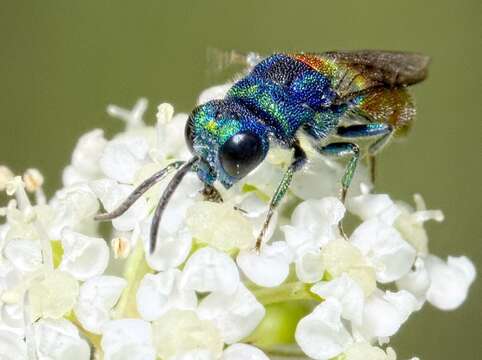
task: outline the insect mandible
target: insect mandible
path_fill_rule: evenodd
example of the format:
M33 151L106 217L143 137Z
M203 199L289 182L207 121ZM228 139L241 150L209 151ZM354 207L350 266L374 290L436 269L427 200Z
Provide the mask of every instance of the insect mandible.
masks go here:
M271 218L289 188L294 173L301 170L307 161L307 157L297 137L300 132L306 133L316 151L323 155L349 158L341 182L341 200L344 201L360 157L360 149L356 139L362 138L373 139L368 149L368 156L374 170L374 157L393 136L404 131L410 126L415 114L415 108L407 87L426 79L429 57L417 53L369 50L316 53L278 53L261 60L249 73L234 84L223 99L210 101L195 108L190 115L185 128L185 140L193 155L189 161L176 161L153 175L136 188L122 204L112 212L98 215L96 220L109 220L121 215L152 186L172 171L177 170L161 196L153 217L150 233L150 253L154 252L162 214L172 195L187 172L195 171L205 186L204 193L212 199L222 200L214 185L216 179L227 189L254 170L266 157L271 141L293 150L292 160L271 199L264 224L256 241L256 249L260 248Z

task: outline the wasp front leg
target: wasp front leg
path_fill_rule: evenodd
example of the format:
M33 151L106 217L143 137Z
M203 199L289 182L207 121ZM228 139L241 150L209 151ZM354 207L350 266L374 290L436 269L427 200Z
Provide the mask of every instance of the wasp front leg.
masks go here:
M307 160L305 152L301 147L297 141L293 146L294 150L293 159L290 165L284 174L282 179L279 184L270 202L266 218L259 235L256 241L256 250L259 252L265 235L274 212L281 202L290 186L294 173L303 167Z

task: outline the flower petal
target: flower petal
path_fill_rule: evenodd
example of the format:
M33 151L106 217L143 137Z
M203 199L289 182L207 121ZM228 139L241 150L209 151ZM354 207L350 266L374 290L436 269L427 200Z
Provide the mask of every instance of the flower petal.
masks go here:
M182 272L177 269L171 269L157 274L146 274L142 280L137 291L136 299L137 303L137 308L143 319L150 321L156 320L163 314L172 308L183 309L195 309L197 305L197 297L194 291L190 290L183 290L179 288L179 282Z
M341 316L346 319L360 325L362 320L364 303L364 294L362 288L357 283L346 274L342 274L341 276L333 280L327 282L323 281L316 284L310 290L325 299L334 298L341 304L342 308Z
M131 184L133 181L137 171L141 168L147 155L149 147L147 142L143 137L137 136L121 136L109 142L105 147L99 162L101 169L106 176L122 183Z
M194 290L200 292L208 292L215 291L227 294L232 294L237 290L240 280L238 270L233 260L226 254L210 247L206 247L198 250L189 258L183 270L183 274L181 280L181 288L189 290Z
M269 360L269 358L265 355L263 351L253 346L241 343L237 343L230 346L224 350L221 360Z
M212 293L202 300L198 309L199 318L207 320L211 320L220 331L223 341L228 344L232 344L248 336L259 325L265 314L265 309L257 300L254 296L244 285L240 284L236 292L232 295L226 295L222 293Z
M83 281L94 276L101 275L107 267L109 259L109 249L104 239L89 237L75 232L67 228L62 231L62 246L64 251L61 263L59 267L60 269L69 273L77 279Z
M64 319L52 320L54 319L43 319L33 324L35 335L35 340L38 354L40 359L65 360L65 359L74 360L90 360L90 349L88 344L84 339L80 338L77 328L71 323Z
M389 337L395 334L406 320L412 311L416 309L417 305L417 301L415 297L407 291L402 290L395 293L388 291L384 293L380 291L375 292L365 303L362 327L361 331L367 341L377 337L382 338Z
M96 334L100 334L103 325L107 323L110 319L110 314L111 310L118 300L127 283L123 278L112 276L100 276L89 279L83 283L80 289L79 297L77 303L74 308L75 315L84 328L89 331Z
M408 273L396 282L398 288L405 290L413 294L417 299L419 304L417 310L421 308L425 301L427 292L430 287L431 280L427 269L422 258L417 258L414 265L414 268Z
M152 329L150 323L139 319L122 319L107 322L102 328L102 335L101 345L106 360L127 360L131 359L142 360L155 360L155 352L152 346Z
M187 224L194 238L215 248L226 252L235 249L247 249L253 246L255 241L253 234L253 229L249 220L238 211L234 209L229 203L217 203L205 201L195 203L190 207L187 213Z
M63 316L73 308L77 299L79 291L79 286L77 281L69 273L58 270L54 270L45 274L45 278L34 283L31 287L29 293L29 297L34 320L40 317L57 319Z
M358 216L363 220L368 220L373 218L377 218L383 221L388 225L392 225L397 217L401 214L398 208L388 195L384 194L372 194L368 193L347 199L347 209L354 214Z
M153 324L154 344L155 344L158 356L164 359L168 359L196 349L205 349L210 351L217 358L222 353L223 345L219 332L212 322L205 320L201 320L193 310L185 310L171 309L157 320Z
M453 310L460 306L466 299L470 286L475 279L476 273L475 267L471 261L466 256L454 257L449 257L446 263L441 259L430 254L425 260L426 267L430 277L431 283L427 293L427 300L436 307L443 310Z
M369 258L377 270L377 280L382 283L388 283L399 279L403 276L408 273L414 262L416 253L415 249L403 239L398 231L381 220L373 218L364 222L355 229L350 239L352 244L358 248L365 255Z
M289 273L289 265L291 261L291 255L286 243L282 241L278 241L268 245L263 246L259 254L254 250L249 251L245 250L240 252L237 258L237 263L240 268L247 277L258 286L267 287L276 287L285 281Z
M23 272L33 272L39 269L42 265L42 255L40 246L40 242L35 240L13 239L7 243L3 251L6 258L19 270Z
M295 334L296 341L304 353L316 360L326 360L335 357L344 351L351 344L353 340L341 321L342 306L335 298L329 298L315 308L313 312L299 321Z
M159 271L164 271L181 265L186 259L192 247L192 238L188 228L182 228L178 231L174 233L167 232L163 226L160 226L158 236L158 240L155 251L152 255L149 251L149 245L150 237L149 235L151 223L150 218L143 223L142 234L144 242L146 257L147 262L152 269Z
M21 336L6 330L0 330L0 358L3 360L27 360L27 351L25 342Z
M129 185L121 185L110 179L103 179L92 182L90 185L92 189L102 203L106 211L112 211L123 202L134 189L134 187ZM130 231L146 217L148 213L147 203L145 199L141 197L122 215L112 220L113 227L120 231Z

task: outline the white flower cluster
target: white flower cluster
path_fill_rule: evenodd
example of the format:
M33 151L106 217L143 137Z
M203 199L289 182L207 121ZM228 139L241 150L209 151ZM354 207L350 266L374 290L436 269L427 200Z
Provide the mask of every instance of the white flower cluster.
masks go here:
M174 160L190 158L183 135L187 114L175 114L171 105L160 104L155 127L145 125L142 117L148 103L141 99L131 111L110 105L108 113L126 122L126 130L111 140L105 139L102 130L93 130L80 138L63 177L64 186L47 202L42 190L43 177L36 169L29 169L22 178L14 176L7 167L0 167L0 190L14 197L0 213L7 219L0 229L0 359L87 360L91 358L110 360L263 360L293 353L293 344L304 358L356 360L360 359L393 360L397 357L392 349L384 346L410 316L428 302L444 311L454 309L462 304L475 277L475 268L467 257L450 257L445 261L428 253L428 239L423 224L428 220L443 221L443 213L426 209L421 196L415 196L416 209L404 203L395 202L387 195L370 193L365 168L359 169L345 206L336 198L343 168L340 164L313 154L306 170L296 175L287 200L274 217L260 252L253 250L255 239L267 211L267 203L290 158L290 152L273 147L266 161L253 173L228 191L221 189L224 203L205 202L200 194L202 184L195 174L188 174L169 204L161 223L158 246L154 254L148 255L148 240L153 211L167 182L163 181L150 190L125 213L112 221L111 248L93 218L102 207L109 212L115 209L138 184ZM348 212L359 218L359 223L347 240L339 235L338 223ZM223 94L226 86L207 90L201 96L203 102Z

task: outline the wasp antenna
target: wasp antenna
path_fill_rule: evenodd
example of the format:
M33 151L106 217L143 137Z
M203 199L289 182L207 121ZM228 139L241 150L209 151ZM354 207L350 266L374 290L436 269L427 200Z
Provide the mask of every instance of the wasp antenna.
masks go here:
M151 225L150 234L150 238L149 251L151 254L155 251L159 227L163 212L173 194L186 174L199 159L197 156L195 156L181 166L169 183L163 193L156 208L154 216Z
M182 161L177 161L168 165L164 168L154 174L143 182L128 196L126 200L119 205L116 209L111 212L96 215L94 219L98 221L102 221L111 220L120 216L128 210L144 193L154 185L160 181L168 174L174 170L179 168L186 162Z

